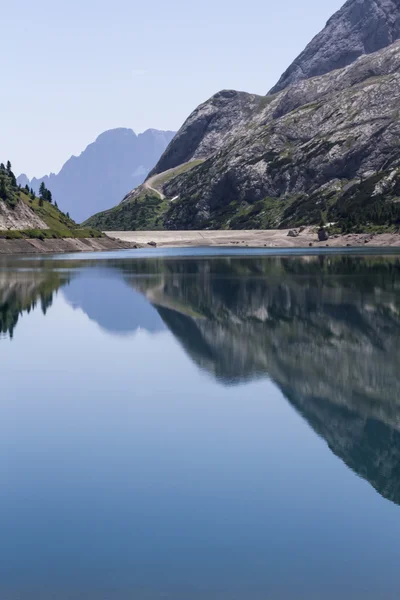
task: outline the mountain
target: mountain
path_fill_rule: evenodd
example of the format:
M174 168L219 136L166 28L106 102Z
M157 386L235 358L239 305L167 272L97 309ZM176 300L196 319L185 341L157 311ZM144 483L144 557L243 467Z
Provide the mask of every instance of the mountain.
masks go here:
M67 161L58 174L54 174L30 181L23 173L17 180L23 186L28 185L38 192L41 183L44 182L63 211L68 212L77 222L81 222L94 213L112 206L134 187L140 184L155 164L173 137L175 132L150 129L141 134L137 135L130 129L119 128L104 132L77 157L73 156Z
M228 90L220 92L196 109L183 125L164 153L144 184L126 196L121 204L111 211L87 221L89 225L131 229L159 228L174 229L228 228L233 229L279 228L317 224L323 219L333 222L346 231L375 226L389 227L400 222L400 149L398 142L400 131L400 42L396 40L400 25L400 0L351 0L329 21L326 27L310 44L269 95L259 96Z
M328 73L336 69L347 66L364 54L370 54L388 46L400 38L400 0L348 0L345 4L328 22L324 30L315 37L306 48L294 61L270 92L272 94L279 92L290 85L304 79Z

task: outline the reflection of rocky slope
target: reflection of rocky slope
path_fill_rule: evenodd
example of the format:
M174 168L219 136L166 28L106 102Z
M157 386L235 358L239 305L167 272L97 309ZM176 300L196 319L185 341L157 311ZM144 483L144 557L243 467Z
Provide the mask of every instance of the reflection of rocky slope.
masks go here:
M28 313L32 310L40 303L41 309L45 313L52 303L54 292L62 285L66 282L68 278L53 272L47 274L42 271L0 271L0 336L7 333L12 338L20 315L26 311Z
M396 476L400 466L400 381L398 374L400 363L400 281L398 277L400 263L397 259L380 263L378 259L327 259L268 259L204 261L199 263L168 263L169 273L164 273L163 280L155 285L142 279L137 284L157 306L161 316L197 364L225 382L239 382L258 376L270 376L316 431L326 439L332 450L357 472L368 479L381 494L400 503L400 493L397 489Z
M359 403L358 409L342 406L323 398L299 395L295 389L282 387L283 392L289 400L321 437L325 439L332 451L339 457L353 470L366 480L384 497L400 505L400 411L393 406L391 422L369 416L368 408Z

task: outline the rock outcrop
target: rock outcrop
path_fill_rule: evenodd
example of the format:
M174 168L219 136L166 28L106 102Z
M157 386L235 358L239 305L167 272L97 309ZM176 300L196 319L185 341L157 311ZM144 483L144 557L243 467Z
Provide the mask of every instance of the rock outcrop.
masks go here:
M304 79L324 74L349 65L362 55L372 53L388 46L400 38L400 0L348 0L345 4L328 22L326 26L310 43L306 48L294 61L270 92L272 94L279 92L292 84Z
M223 90L198 107L189 117L173 139L149 176L161 173L190 161L207 158L228 145L229 141L245 129L256 113L265 104L265 100L262 96L229 90Z
M19 230L38 229L45 230L49 228L47 224L26 204L21 199L16 203L15 207L8 206L5 202L0 200L0 231L4 230L13 231Z

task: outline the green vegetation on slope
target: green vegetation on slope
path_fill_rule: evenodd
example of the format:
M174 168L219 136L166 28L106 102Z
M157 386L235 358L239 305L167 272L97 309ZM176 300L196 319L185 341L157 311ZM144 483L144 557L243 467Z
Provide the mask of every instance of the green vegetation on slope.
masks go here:
M119 205L107 211L101 212L87 220L83 225L88 226L95 227L103 231L134 230L138 231L149 230L158 230L163 229L164 222L163 218L167 210L169 205L168 201L162 199L155 193L144 188L138 196Z
M205 161L203 159L199 159L188 162L152 177L148 181L150 187L141 186L132 192L124 202L109 210L98 213L87 220L83 225L88 226L95 227L103 231L120 231L124 230L129 231L158 230L165 229L165 216L170 206L170 200L164 200L153 190L157 190L161 194L165 193L164 187L168 182L193 169Z
M171 180L179 175L183 174L189 171L195 167L203 163L205 159L198 159L183 164L153 177L152 180L152 187L163 193L163 186Z
M4 201L7 206L11 208L15 206L18 200L18 190L15 176L11 168L11 164L9 160L6 167L2 162L0 165L0 200Z
M42 182L38 198L28 186L21 188L17 185L16 179L11 167L11 163L9 161L5 167L3 163L0 166L0 200L4 201L6 205L9 209L15 209L19 202L26 204L48 227L47 229L5 230L0 230L0 238L7 239L38 238L38 239L79 238L102 237L101 232L93 228L81 228L70 218L68 214L64 214L53 201L51 193Z

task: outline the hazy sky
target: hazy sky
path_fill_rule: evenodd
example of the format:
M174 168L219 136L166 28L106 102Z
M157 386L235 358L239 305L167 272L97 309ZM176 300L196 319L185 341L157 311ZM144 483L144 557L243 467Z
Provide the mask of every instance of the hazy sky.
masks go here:
M267 92L294 58L345 0L242 0L203 0L199 4L180 0L143 0L139 2L131 0L13 0L2 4L1 13L1 45L2 55L0 97L0 161L11 160L16 173L25 172L30 176L41 176L51 171L57 172L70 154L78 154L104 130L122 126L140 132L148 128L177 129L196 106L221 89L230 88L263 94Z

